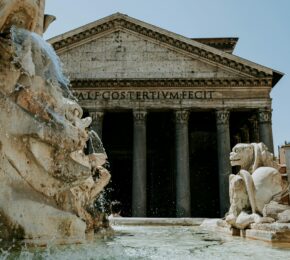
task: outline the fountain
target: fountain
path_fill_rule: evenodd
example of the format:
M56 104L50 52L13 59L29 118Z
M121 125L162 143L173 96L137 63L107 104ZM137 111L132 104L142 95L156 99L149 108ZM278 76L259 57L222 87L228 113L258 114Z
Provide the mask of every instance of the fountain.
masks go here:
M278 259L285 257L289 252L282 249L274 249L258 242L249 243L242 239L205 231L199 227L201 220L188 219L166 220L145 220L142 227L133 219L114 220L115 237L108 237L100 228L109 226L100 213L90 208L110 180L110 175L105 166L107 157L100 140L95 132L87 130L91 122L90 118L82 118L83 111L74 98L69 88L69 80L63 75L60 62L52 47L43 40L41 35L53 20L54 16L44 15L44 0L0 0L0 136L0 259L96 259L203 259L220 259L233 257L241 259L253 259L254 252L258 260L266 255ZM267 167L261 167L265 160L254 160L254 164L240 164L244 170L235 176L231 176L231 209L225 221L215 221L215 228L250 230L257 230L257 225L274 225L262 222L280 221L287 218L287 206L277 203L279 197L287 196L287 184L281 181L269 154L261 143L249 147L245 145L235 147L231 156L233 164L239 164L236 155L243 150L256 154L261 153L267 162ZM261 193L253 188L257 180L271 190L270 194ZM83 151L89 138L93 153L86 155ZM102 234L102 238L96 236L91 240L86 239L96 231ZM266 178L256 178L256 171L260 172ZM266 216L260 217L261 210L267 212ZM131 220L131 225L117 225L123 223L128 224ZM248 248L249 255L243 248Z
M207 220L201 225L207 229L211 229L228 232L234 235L257 239L272 242L290 242L290 217L289 194L289 184L287 180L283 180L282 176L278 170L278 165L273 158L273 154L269 152L265 144L261 143L254 143L250 144L237 144L232 150L230 157L231 165L241 167L237 175L230 175L229 187L230 201L231 205L229 211L225 217L225 220Z
M82 118L83 111L74 98L69 88L69 80L63 75L60 62L52 47L42 39L41 35L54 18L44 14L44 0L0 0L0 104L1 108L0 123L0 194L0 237L4 239L23 239L43 244L47 241L53 240L57 243L81 242L90 233L106 224L88 209L110 180L110 174L103 166L106 162L106 152L102 149L97 149L93 154L85 155L83 151L89 136L96 139L93 143L99 142L96 133L89 133L87 129L91 122L91 118Z

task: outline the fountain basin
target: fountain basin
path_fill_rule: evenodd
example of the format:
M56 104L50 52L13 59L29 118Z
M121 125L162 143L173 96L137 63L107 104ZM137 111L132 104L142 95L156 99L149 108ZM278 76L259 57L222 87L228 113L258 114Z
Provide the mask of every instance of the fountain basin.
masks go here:
M252 240L250 241L244 238L226 235L222 232L214 232L205 230L197 224L202 220L200 219L147 219L137 218L131 219L123 218L113 219L114 236L108 236L104 232L102 238L96 238L84 244L74 245L53 245L53 241L45 248L23 246L17 249L10 248L0 252L0 259L96 259L186 259L252 259L290 259L290 244L270 244L262 241ZM165 220L164 224L156 224L162 220ZM144 225L138 225L143 221Z
M201 227L203 229L215 232L228 234L229 235L252 239L259 240L275 244L275 243L279 244L284 243L290 247L290 223L278 223L276 222L272 223L268 223L258 224L254 223L250 225L250 228L243 230L232 228L220 219L207 219L202 222Z

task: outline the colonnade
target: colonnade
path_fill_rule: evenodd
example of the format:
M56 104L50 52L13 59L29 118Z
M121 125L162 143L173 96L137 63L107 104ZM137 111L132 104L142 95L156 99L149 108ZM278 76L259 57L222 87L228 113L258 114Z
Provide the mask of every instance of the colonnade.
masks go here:
M190 179L189 156L189 146L188 123L190 111L186 110L178 110L174 112L175 116L175 134L176 176L176 217L191 217L191 194ZM147 186L146 153L147 155L146 142L146 126L147 110L133 110L133 169L132 192L132 215L135 217L146 217L147 205L146 195ZM229 159L229 154L231 150L230 140L230 110L223 109L216 111L217 147L218 154L219 190L220 212L222 217L226 213L229 207L229 196L228 192L229 176L232 171ZM273 152L273 142L271 116L271 110L267 109L260 109L258 112L258 119L259 141L265 143L271 152ZM104 112L94 111L89 113L93 120L91 127L102 137L102 129Z

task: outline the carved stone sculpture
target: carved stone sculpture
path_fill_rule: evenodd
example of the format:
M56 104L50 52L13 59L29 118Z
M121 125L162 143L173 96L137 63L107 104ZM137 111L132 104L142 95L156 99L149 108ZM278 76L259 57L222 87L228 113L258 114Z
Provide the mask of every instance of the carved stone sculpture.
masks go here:
M270 203L277 202L277 206L280 199L288 194L288 183L282 180L281 174L277 171L277 165L273 159L273 154L271 154L263 143L253 143L251 144L237 144L232 150L230 156L231 166L240 166L239 174L230 176L230 201L231 205L227 216L226 217L226 222L232 226L241 229L248 227L252 223L267 223L275 221L270 215L264 214L262 213L267 211L264 208Z
M89 136L87 129L91 122L91 118L82 118L83 111L73 97L69 89L69 82L62 72L59 60L51 46L42 39L41 35L53 18L52 16L44 16L44 0L0 0L0 150L0 223L0 236L5 238L14 237L24 239L55 240L60 243L74 240L80 241L86 237L84 233L94 229L94 219L87 209L94 201L109 181L111 174L102 166L107 160L104 150L86 156L83 151ZM94 132L91 137L97 136Z

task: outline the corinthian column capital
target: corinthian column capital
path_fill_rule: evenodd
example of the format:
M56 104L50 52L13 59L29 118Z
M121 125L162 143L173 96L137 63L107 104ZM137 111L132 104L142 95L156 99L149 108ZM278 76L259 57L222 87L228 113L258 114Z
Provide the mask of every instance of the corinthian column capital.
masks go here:
M90 112L89 113L89 114L93 121L99 121L103 120L104 114L104 112L100 111L92 111Z
M226 110L219 110L217 111L216 112L216 117L217 123L218 125L222 125L229 124L230 111Z
M259 109L258 116L259 114L259 123L271 123L272 121L272 110L270 109Z
M147 115L147 111L143 110L135 110L133 111L134 121L140 122L141 120L141 122L146 120Z
M179 110L175 111L175 122L178 123L187 123L189 119L189 113L190 115L189 111L185 110Z

